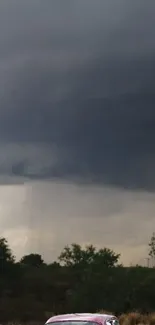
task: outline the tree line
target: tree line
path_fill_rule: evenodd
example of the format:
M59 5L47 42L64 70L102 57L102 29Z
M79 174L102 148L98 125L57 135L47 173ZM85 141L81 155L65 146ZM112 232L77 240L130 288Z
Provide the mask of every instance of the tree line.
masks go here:
M71 312L95 312L102 309L111 311L116 314L137 310L141 312L149 312L154 311L155 291L155 268L142 267L138 265L133 267L124 267L119 261L121 255L108 248L96 249L92 244L83 248L77 244L73 244L64 248L56 261L47 265L40 254L34 253L23 256L19 262L17 262L7 241L5 238L0 238L0 309L1 321L18 320L22 321L35 320L39 320L43 321L53 314ZM155 256L155 238L154 233L149 243L150 255L153 259Z

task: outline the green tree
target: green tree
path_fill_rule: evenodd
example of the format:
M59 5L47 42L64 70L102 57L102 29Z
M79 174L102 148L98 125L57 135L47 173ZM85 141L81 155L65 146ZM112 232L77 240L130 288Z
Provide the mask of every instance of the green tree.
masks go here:
M92 245L86 246L84 250L80 245L74 243L70 246L66 246L59 256L59 260L63 265L68 267L71 266L76 266L80 265L84 267L84 266L97 265L101 267L101 266L112 267L117 265L119 260L120 254L116 254L111 250L107 248L96 250L96 248Z
M20 272L18 265L15 262L15 258L12 252L6 239L2 237L0 239L0 295L1 297L6 296L13 294L13 288L15 280L15 279L18 280L19 279L18 276Z
M5 269L7 265L11 263L12 265L15 261L15 259L14 255L13 255L11 250L6 239L2 237L0 239L0 270L3 271L4 267Z
M154 263L155 259L155 233L153 233L151 239L149 243L149 255L153 260Z
M44 260L43 260L41 255L36 253L35 254L33 253L26 255L21 258L20 263L21 264L25 266L34 267L39 267L44 265Z

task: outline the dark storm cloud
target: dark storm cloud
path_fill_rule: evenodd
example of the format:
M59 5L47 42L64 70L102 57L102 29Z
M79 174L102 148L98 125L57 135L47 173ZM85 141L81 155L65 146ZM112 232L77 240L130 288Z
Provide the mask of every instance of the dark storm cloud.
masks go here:
M23 2L14 1L10 4L2 2L0 14L2 28L0 34L1 53L0 64L1 103L0 116L0 136L3 143L9 142L18 144L18 154L14 158L11 153L9 162L1 167L2 172L9 171L21 176L29 174L29 164L33 164L33 177L54 177L79 179L126 187L151 189L155 189L155 175L154 171L155 155L154 145L155 141L155 63L154 22L155 6L152 2L136 1L118 1L117 4L111 1L92 1L65 1L66 5L59 1L45 1ZM39 153L37 161L32 153L33 149L29 150L30 146ZM24 142L27 149L21 151ZM44 161L40 160L43 154L45 156ZM46 143L46 150L42 151ZM5 18L9 19L8 25ZM38 160L41 161L38 168Z

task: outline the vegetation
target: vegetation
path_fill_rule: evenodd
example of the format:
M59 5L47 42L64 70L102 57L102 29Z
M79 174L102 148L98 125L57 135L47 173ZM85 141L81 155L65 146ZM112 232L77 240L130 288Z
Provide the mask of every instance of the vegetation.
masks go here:
M123 314L119 316L118 317L120 325L155 325L155 315L154 313L148 314L141 314L137 312L130 312L132 313ZM7 325L43 325L44 323L40 321L40 322L33 321L25 322L22 323L18 321L14 321L16 322L8 322ZM112 314L111 312L102 310L98 312L101 313L105 313Z
M149 256L154 259L155 259L155 233L153 233L153 234L150 241L149 246L150 250L149 251Z
M138 266L134 267L125 267L119 263L120 255L107 248L97 250L92 244L84 249L78 244L74 244L65 247L56 261L50 264L46 264L41 255L33 253L25 256L17 263L5 237L0 239L0 312L1 322L16 320L21 322L34 321L44 321L53 314L71 312L95 312L101 310L112 310L116 315L120 315L120 323L126 325L155 323L155 315L151 313L155 310L155 268L151 268ZM155 247L154 234L150 242L150 256L154 257ZM137 310L139 313L132 313Z

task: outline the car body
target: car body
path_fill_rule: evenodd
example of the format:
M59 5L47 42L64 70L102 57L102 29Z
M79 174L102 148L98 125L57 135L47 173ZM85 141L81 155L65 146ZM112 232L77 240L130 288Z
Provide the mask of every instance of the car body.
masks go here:
M46 325L119 325L119 322L117 318L113 315L107 314L87 313L77 313L73 314L67 314L54 316L48 319L46 323Z

